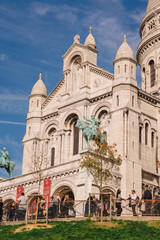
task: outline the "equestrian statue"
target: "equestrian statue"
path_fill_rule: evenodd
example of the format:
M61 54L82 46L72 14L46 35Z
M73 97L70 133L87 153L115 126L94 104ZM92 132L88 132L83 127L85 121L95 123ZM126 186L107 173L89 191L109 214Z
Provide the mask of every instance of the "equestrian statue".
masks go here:
M98 129L99 124L97 120L96 120L94 115L91 115L91 120L86 118L84 117L86 116L83 116L84 120L88 121L89 122L91 123L89 124L88 124L84 121L79 119L77 120L76 127L80 129L78 130L82 130L83 137L85 138L87 145L87 149L89 149L90 143L90 139L94 139L94 137L98 135L101 132ZM100 140L100 142L102 142L106 141L106 138L104 134L102 134Z
M2 152L0 149L0 153L3 155L0 157L0 168L5 168L6 170L9 174L10 178L12 178L12 176L13 170L15 166L15 162L11 161L10 156L9 158L9 154L5 147L4 147Z

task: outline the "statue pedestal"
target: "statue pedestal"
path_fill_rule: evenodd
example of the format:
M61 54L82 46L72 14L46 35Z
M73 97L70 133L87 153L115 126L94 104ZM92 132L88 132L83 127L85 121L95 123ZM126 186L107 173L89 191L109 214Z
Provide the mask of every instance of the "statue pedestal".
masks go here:
M8 178L1 177L0 175L0 181L6 180Z

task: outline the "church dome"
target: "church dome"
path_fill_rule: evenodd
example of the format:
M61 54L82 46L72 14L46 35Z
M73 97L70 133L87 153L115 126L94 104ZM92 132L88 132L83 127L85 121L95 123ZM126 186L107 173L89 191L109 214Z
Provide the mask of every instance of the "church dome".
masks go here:
M116 56L116 60L118 59L125 58L129 58L134 59L134 54L131 48L128 44L127 41L126 36L124 36L124 41L118 50Z
M40 95L45 95L47 98L47 89L43 81L42 80L42 74L40 74L39 77L39 79L35 84L32 89L31 94L31 95L42 94Z
M90 26L89 30L89 34L86 39L84 44L85 46L89 46L93 48L96 48L96 43L94 38L92 34L92 29Z
M146 12L148 13L149 12L152 10L154 9L152 8L154 8L158 5L160 5L160 1L158 0L149 0L148 3Z

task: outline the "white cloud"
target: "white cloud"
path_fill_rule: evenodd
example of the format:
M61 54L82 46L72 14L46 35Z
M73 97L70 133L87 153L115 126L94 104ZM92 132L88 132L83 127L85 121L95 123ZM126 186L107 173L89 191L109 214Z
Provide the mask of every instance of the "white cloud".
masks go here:
M52 65L52 63L44 59L43 58L40 62L45 65Z
M0 120L0 123L4 124L17 125L26 125L26 123L16 122L8 121L4 121Z
M3 61L7 59L7 58L6 54L0 54L0 61Z
M141 21L145 14L145 11L140 10L142 9L137 9L137 10L132 12L130 15L131 19L134 20L134 23L140 24Z
M11 92L11 91L7 89L2 89L1 87L0 92L0 103L1 101L0 108L0 112L3 113L14 113L23 114L27 112L28 106L28 97L21 92L22 91L17 91Z
M28 101L27 96L21 95L22 94L11 93L7 91L8 92L2 93L4 92L0 92L0 100L6 101L4 100L9 101Z
M40 16L45 16L50 13L55 15L53 16L59 20L64 21L62 20L69 21L71 23L76 23L74 22L78 19L77 18L76 14L78 13L78 9L76 8L74 8L68 5L62 4L64 5L54 5L43 3L37 2L33 2L35 3L32 3L30 8L32 13L35 15Z
M11 135L8 134L6 135L2 138L0 138L0 144L4 146L13 145L11 146L21 147L21 144L16 141Z

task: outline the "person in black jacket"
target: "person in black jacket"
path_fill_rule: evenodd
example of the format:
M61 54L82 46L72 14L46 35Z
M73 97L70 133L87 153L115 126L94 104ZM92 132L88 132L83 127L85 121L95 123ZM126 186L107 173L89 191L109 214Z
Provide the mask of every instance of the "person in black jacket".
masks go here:
M0 225L2 221L3 211L3 204L1 196L0 199Z
M145 215L147 216L151 216L151 212L152 200L152 196L151 192L148 188L148 185L146 185L143 197L145 204Z

